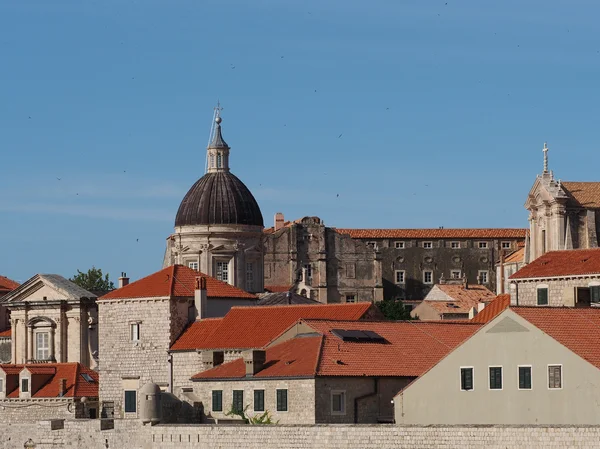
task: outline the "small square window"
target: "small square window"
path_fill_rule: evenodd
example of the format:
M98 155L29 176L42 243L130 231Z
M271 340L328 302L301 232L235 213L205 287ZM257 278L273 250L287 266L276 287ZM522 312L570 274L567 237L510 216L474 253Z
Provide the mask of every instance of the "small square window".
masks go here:
M130 325L130 337L132 341L139 341L140 339L140 323L133 323L131 324Z
M353 294L347 294L349 295L345 295L345 302L348 303L355 303L356 301L356 296Z
M263 390L254 390L254 411L258 411L261 412L265 411L264 401L265 395L265 391Z
M479 249L487 249L488 247L488 242L479 242L478 245Z
M469 391L474 389L473 368L471 367L460 368L460 385L462 386L459 388L463 391Z
M425 242L423 242L423 248L428 249L432 249L433 247L433 243L429 241Z
M423 274L423 282L426 284L433 284L433 271L424 271Z
M124 392L125 406L125 413L135 413L137 410L137 391L133 390L125 390Z
M223 411L223 407L222 402L223 394L222 390L213 390L212 393L212 411L217 412L221 412Z
M331 391L331 413L335 415L345 415L346 411L345 396L345 391Z
M191 261L193 262L188 262L188 267L196 271L200 270L199 269L199 265L197 261Z
M452 241L454 242L451 242L451 248L454 249L460 249L461 245L460 242L456 241Z
M478 273L478 278L482 285L483 284L488 284L489 280L488 271L484 270L480 270Z
M395 271L395 283L398 284L405 284L405 271L404 271L399 270Z
M519 383L518 390L528 390L532 388L532 366L519 366L518 369Z
M501 248L504 249L510 249L512 245L511 246L511 242L507 242L505 241L501 243Z
M489 390L502 390L502 367L489 367Z
M462 275L461 270L451 270L451 279L460 279Z
M29 391L29 379L22 379L21 382L21 392L24 393L28 393Z
M548 365L548 389L562 389L562 365Z
M543 306L544 305L548 305L548 288L542 287L538 288L537 289L537 305Z
M288 411L288 390L286 389L277 389L276 392L277 398L276 396L277 402L276 406L278 412L283 412Z
M395 242L395 248L398 249L404 249L405 247L405 242L400 241L396 241L398 242Z

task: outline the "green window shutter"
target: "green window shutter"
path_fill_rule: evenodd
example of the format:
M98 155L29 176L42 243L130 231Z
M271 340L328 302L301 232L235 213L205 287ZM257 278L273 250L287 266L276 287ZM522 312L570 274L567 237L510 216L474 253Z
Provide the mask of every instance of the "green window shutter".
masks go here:
M519 389L531 389L531 367L519 367Z
M222 390L213 390L212 393L212 411L218 412L222 412L223 411L222 404Z
M490 389L502 389L502 368L500 367L490 367L489 370Z
M254 390L254 411L263 411L265 410L264 405L264 399L265 391L263 390Z
M554 389L561 388L562 384L562 373L561 366L548 366L549 373L548 371L549 388Z
M128 413L135 413L137 409L137 392L134 390L129 390L125 391L125 412Z
M537 305L548 305L548 289L546 288L538 288L537 291Z
M277 392L277 411L287 411L288 409L288 400L287 396L288 390L286 389L278 389Z
M590 289L591 299L591 303L595 303L596 304L600 303L600 286L591 286Z
M233 399L232 410L238 412L242 412L244 407L243 402L243 390L233 390Z
M473 369L471 368L461 368L461 389L464 390L472 390L473 388Z

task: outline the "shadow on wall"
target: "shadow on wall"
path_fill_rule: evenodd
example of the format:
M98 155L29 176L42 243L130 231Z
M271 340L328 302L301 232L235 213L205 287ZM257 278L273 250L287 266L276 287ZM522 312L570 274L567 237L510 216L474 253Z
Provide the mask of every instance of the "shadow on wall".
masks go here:
M0 363L10 363L11 361L11 341L10 339L6 339L2 338L4 339L0 339Z
M425 284L419 280L413 279L407 279L405 284L401 285L394 284L390 280L383 278L384 299L397 300L422 300L428 293L431 289L432 285Z

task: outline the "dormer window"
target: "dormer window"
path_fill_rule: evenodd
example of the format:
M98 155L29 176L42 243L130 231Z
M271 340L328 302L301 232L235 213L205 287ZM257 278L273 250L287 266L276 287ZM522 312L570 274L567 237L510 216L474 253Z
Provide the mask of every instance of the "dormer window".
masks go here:
M25 378L21 379L21 393L29 393L29 380L28 378Z

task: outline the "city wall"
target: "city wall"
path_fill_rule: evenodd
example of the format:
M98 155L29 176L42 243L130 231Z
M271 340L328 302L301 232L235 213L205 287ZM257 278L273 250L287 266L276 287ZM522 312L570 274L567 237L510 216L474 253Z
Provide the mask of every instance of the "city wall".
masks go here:
M152 427L144 427L136 420L115 420L113 429L100 430L101 424L99 420L68 421L4 424L0 429L0 449L24 448L24 443L31 439L36 448L143 449L166 448L186 448L201 447L207 449L273 449L286 448L319 449L323 448L342 449L358 448L365 449L395 448L410 449L437 448L493 448L497 449L538 448L591 448L600 447L600 426L555 427L547 426L522 427L516 426L428 426L362 425L279 425L275 426L205 425L159 425Z

